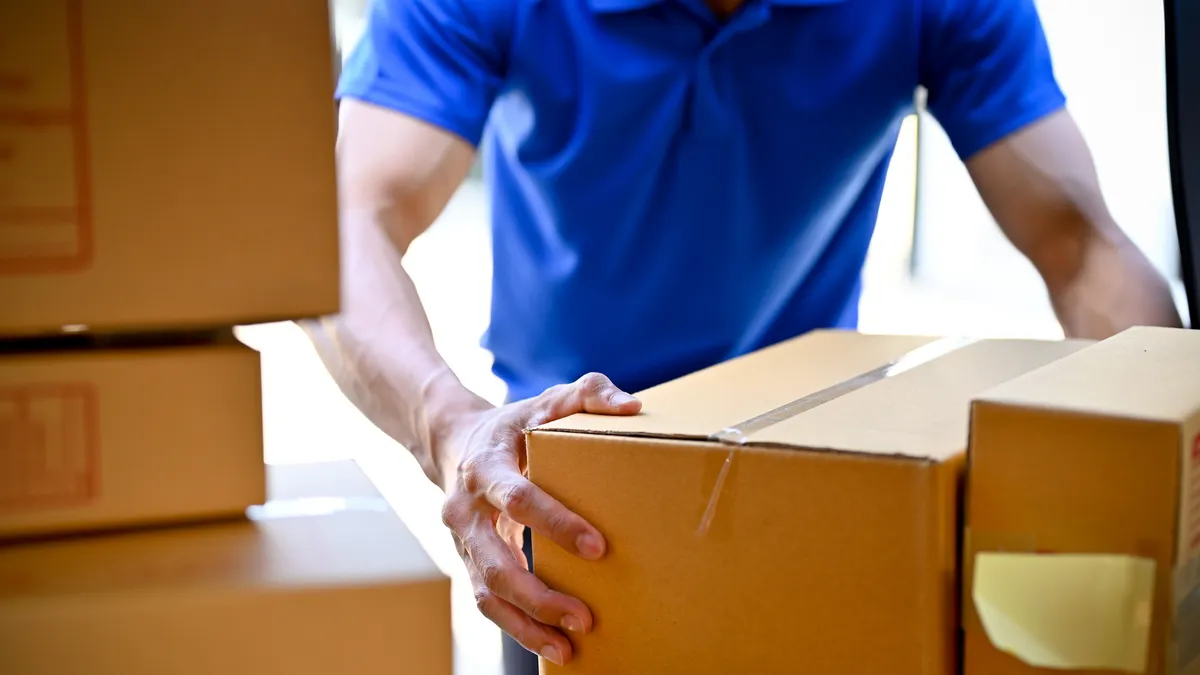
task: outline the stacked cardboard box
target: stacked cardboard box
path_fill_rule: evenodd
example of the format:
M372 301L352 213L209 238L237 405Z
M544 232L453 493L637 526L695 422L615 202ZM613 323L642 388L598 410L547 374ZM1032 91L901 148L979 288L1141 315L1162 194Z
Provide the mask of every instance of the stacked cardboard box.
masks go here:
M0 540L236 516L265 499L259 354L225 334L200 335L165 346L163 338L134 344L127 338L111 341L91 337L47 342L22 343L20 350L11 341L0 355Z
M331 30L326 0L175 0L43 0L0 3L0 671L14 675L41 673L382 672L403 663L406 673L449 673L448 584L355 468L324 467L315 474L264 470L259 355L233 338L232 325L333 314L339 301Z
M1068 672L1086 673L1113 672L1179 675L1200 674L1200 332L1140 327L991 390L973 404L964 565L965 670L968 675Z
M0 335L54 334L67 325L104 333L220 326L319 315L336 310L339 298L335 184L330 25L324 0L213 1L153 2L145 0L49 0L0 3L0 270Z
M196 527L164 528L101 537L60 539L0 548L0 662L6 675L126 675L170 673L174 675L377 673L449 674L451 670L449 583L353 462L270 467L271 501L250 511L250 519Z

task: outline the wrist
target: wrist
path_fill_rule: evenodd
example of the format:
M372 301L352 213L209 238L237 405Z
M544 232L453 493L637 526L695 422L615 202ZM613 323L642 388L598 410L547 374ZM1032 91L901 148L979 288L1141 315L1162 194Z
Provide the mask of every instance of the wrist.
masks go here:
M479 415L496 408L465 387L447 366L432 376L423 387L425 439L429 454L430 467L426 471L432 470L431 480L443 490L448 490L455 480L465 439Z

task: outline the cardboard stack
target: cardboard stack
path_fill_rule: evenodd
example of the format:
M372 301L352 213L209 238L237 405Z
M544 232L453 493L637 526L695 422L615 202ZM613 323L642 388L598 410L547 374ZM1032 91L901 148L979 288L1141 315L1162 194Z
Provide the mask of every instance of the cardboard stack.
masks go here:
M232 336L233 325L328 315L338 311L339 285L331 28L326 0L176 0L0 1L0 671L14 675L41 673L380 672L403 662L407 673L449 673L448 584L353 466L302 475L264 467L259 356Z

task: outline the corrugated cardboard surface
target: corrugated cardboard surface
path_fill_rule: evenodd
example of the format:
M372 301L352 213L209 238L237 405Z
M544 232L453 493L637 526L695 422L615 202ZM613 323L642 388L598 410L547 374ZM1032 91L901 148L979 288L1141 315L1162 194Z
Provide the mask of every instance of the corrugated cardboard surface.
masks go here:
M292 486L287 465L271 467L272 482L292 499L267 503L258 520L23 545L0 549L0 654L6 675L128 675L132 673L170 673L174 675L228 675L362 673L450 674L451 670L449 583L392 511L375 495L373 500L339 498L364 496L356 479L344 490L337 479L347 472L331 464L324 490L304 475Z
M172 0L41 0L0 3L0 335L57 331L63 325L81 324L104 330L227 325L334 313L339 301L330 25L326 0Z
M233 341L227 344L154 348L62 350L0 354L0 539L235 515L265 498L259 353Z
M698 673L769 672L950 674L956 669L958 493L970 398L993 385L1080 349L1084 343L1007 341L974 343L896 376L883 379L749 435L749 444L737 448L708 532L696 531L730 446L704 440L707 435L897 359L930 339L819 332L643 393L644 413L636 418L572 417L529 433L529 473L535 482L596 525L609 540L609 553L599 562L582 561L535 535L535 569L551 587L579 596L594 611L595 632L576 641L576 660L561 673ZM554 664L543 663L545 673L561 672Z
M986 393L973 404L964 581L965 673L972 675L1048 672L1041 665L1057 660L1079 672L1105 672L1097 665L1130 659L1112 650L1114 639L1098 640L1076 621L1046 622L1036 626L1020 624L1020 617L1008 617L1018 635L994 637L1010 646L1001 651L985 631L974 594L976 555L987 553L1036 554L1046 560L1064 555L1082 563L1115 556L1154 563L1153 592L1146 597L1144 614L1131 594L1113 596L1123 609L1097 608L1092 615L1107 618L1132 607L1129 632L1148 630L1149 641L1138 648L1139 672L1160 675L1200 670L1195 641L1180 638L1200 634L1200 613L1183 610L1183 571L1200 550L1200 540L1195 539L1200 487L1200 334L1180 330L1135 328ZM1077 601L1059 605L1054 593L1041 592L1039 616L1056 616ZM1001 591L1008 598L1018 597L1039 581L1027 571L1024 578ZM1097 602L1104 574L1081 566L1076 576L1095 575L1088 602ZM1190 670L1170 648L1172 640L1192 650ZM1032 652L1020 644L1038 645ZM1135 645L1137 635L1124 635Z

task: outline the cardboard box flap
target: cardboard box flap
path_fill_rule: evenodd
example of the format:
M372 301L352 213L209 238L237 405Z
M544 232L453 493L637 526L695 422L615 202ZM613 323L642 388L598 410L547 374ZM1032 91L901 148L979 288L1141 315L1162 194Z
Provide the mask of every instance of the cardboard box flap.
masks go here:
M1177 329L1139 327L1128 330L1058 362L995 387L976 399L982 403L1044 408L1150 421L1183 422L1200 413L1194 403L1200 400L1200 342L1186 332Z
M941 461L963 452L968 434L968 409L972 397L1014 377L1036 369L1083 349L1090 342L1070 340L1055 342L1016 340L990 340L968 344L911 369L852 391L811 410L779 422L749 436L749 443L790 445L865 453L926 458Z
M970 398L1004 381L1078 351L1090 342L1081 341L1052 342L1016 340L976 341L905 336L880 336L834 331L821 331L641 392L643 413L633 417L574 415L538 428L544 430L669 438L728 440L736 443L796 447L943 460L963 451L966 439Z
M445 577L382 497L358 494L317 496L302 485L299 499L269 501L264 508L252 509L252 520L50 541L0 549L0 603L26 598L91 593L114 593L230 587L338 587L381 583L442 581ZM273 484L287 483L288 466L269 467ZM353 467L351 463L329 463L339 475L338 464Z
M542 430L671 438L703 438L895 360L921 346L935 342L936 338L919 336L881 336L834 330L821 330L720 364L638 393L644 409L640 415L625 417L578 414L538 427Z

